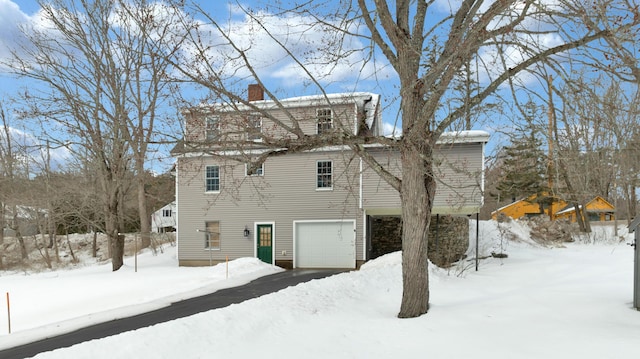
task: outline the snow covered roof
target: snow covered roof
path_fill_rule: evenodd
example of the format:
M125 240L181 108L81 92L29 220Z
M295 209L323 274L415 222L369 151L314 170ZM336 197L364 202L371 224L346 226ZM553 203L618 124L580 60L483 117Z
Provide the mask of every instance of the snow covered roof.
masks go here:
M490 135L488 132L480 130L471 130L467 131L461 131L443 132L439 139L437 143L477 143L479 142L484 143L488 142Z
M638 216L628 225L629 233L631 233L635 232L635 231L640 224L640 216Z
M575 206L572 204L567 206L561 210L556 212L555 214L558 215L569 213L575 211ZM583 205L579 205L579 208L582 209Z
M366 114L365 123L371 130L377 126L381 127L381 116L380 103L381 95L368 92L347 92L345 93L334 93L314 95L302 96L280 99L277 102L273 100L265 100L251 101L249 106L243 103L232 104L228 103L201 104L197 107L206 111L211 110L217 112L237 112L263 110L275 110L279 108L278 103L285 108L289 109L303 107L331 106L334 105L354 104Z
M20 205L15 206L16 214L16 218L26 220L32 220L36 219L38 215L46 216L48 212L46 209L29 206ZM12 206L7 206L5 209L5 220L9 220L13 219L14 215Z
M348 93L335 93L303 96L280 99L277 101L286 108L305 107L332 104L362 103L367 102L379 103L380 95L367 92L350 92ZM274 109L278 108L277 102L273 100L250 101L251 106L242 103L232 104L226 103L202 104L198 107L205 109L214 109L218 112L250 111L255 109L266 110Z

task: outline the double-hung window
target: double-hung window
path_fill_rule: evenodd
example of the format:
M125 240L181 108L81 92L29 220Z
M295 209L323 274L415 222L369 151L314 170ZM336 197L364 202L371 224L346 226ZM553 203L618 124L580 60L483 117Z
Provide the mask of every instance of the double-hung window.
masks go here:
M332 189L332 161L317 161L317 189Z
M316 112L317 130L317 134L321 134L330 131L333 127L332 115L332 111L329 107L325 109L317 109Z
M210 116L205 119L205 137L207 141L212 141L217 140L220 134L220 120L218 116Z
M219 250L221 242L220 233L220 221L206 221L205 224L205 233L204 248L212 250Z
M247 140L252 141L258 142L262 140L262 117L258 114L249 114L247 118Z
M172 217L172 210L170 209L163 209L162 216L165 217Z
M212 166L206 166L205 173L205 192L220 192L220 170L219 166L215 166L211 165Z

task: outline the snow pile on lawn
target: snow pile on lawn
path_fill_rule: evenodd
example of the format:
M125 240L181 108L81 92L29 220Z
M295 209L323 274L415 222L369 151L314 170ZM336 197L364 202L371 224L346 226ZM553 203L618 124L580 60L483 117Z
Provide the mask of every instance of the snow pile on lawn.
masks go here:
M40 235L22 236L22 243L16 237L5 237L2 246L2 263L0 267L7 271L3 275L10 272L21 272L30 273L51 270L56 270L110 263L108 244L108 239L105 234L92 232L78 234L58 235L50 242L48 236ZM170 232L166 233L151 233L151 250L161 253L170 246L175 245L175 233ZM125 234L124 250L125 256L133 256L141 241L139 234ZM174 249L168 249L173 253Z
M414 319L396 319L401 293L401 253L392 253L365 264L360 270L302 284L268 295L224 308L47 353L39 354L36 358L199 358L216 357L251 358L256 357L279 358L297 357L314 358L418 358L637 358L640 348L640 312L631 308L633 280L633 250L620 240L594 244L570 243L564 248L546 248L535 245L523 238L506 242L509 257L501 259L489 257L481 261L479 271L463 266L445 270L431 267L431 308L428 314ZM480 254L484 255L501 247L496 222L480 222ZM67 298L85 296L88 288L82 285L66 286L67 277L54 277L59 292ZM165 280L150 286L140 282L150 293L162 286L169 289L178 284L168 268ZM511 233L524 236L528 232L517 222L509 224ZM56 297L50 293L38 302L42 305ZM11 343L13 335L1 337L4 344ZM145 273L165 270L159 267L145 269ZM471 229L471 242L475 243L475 229ZM82 283L94 280L89 274Z
M13 274L0 276L0 294L9 293L10 300L12 335L6 335L9 329L5 326L0 328L0 349L70 331L93 324L142 313L169 305L173 302L210 293L216 290L245 284L256 278L283 270L266 264L254 258L243 258L229 262L228 267L225 263L210 267L178 267L174 247L169 247L157 255L153 255L149 249L139 255L137 273L134 256L126 258L124 267L113 273L110 263L91 266L86 265L78 268L28 274ZM6 318L6 303L0 306L0 315Z

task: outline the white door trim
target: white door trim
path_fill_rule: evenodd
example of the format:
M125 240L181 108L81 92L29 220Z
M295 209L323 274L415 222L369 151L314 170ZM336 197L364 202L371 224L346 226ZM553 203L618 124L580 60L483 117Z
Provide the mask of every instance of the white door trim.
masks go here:
M275 259L276 247L276 226L275 221L257 221L259 222L254 222L253 227L253 239L252 243L253 247L253 257L258 259L257 248L257 239L258 233L257 229L258 225L272 225L272 265L275 266L276 258Z

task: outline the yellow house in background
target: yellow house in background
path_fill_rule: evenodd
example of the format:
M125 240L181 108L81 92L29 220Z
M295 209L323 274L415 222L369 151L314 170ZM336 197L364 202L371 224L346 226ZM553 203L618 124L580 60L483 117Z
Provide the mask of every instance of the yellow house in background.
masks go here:
M540 212L540 204L534 202L537 195L532 195L524 199L517 201L498 209L492 213L492 219L497 219L497 216L501 213L515 219L534 216L545 215L553 220L558 219L567 219L571 222L576 222L575 208L562 199L554 196L551 204L543 206L543 213ZM610 203L600 196L597 196L586 204L586 215L590 221L612 221L615 217L615 207Z
M615 219L615 207L610 203L600 196L597 196L585 205L587 218L591 221L611 221ZM569 219L571 223L576 221L576 212L574 206L568 206L556 213L556 218L564 218Z
M514 202L498 209L491 214L494 221L500 213L504 214L512 218L517 219L524 217L529 217L534 216L545 215L552 219L555 219L557 211L567 206L567 202L557 197L552 197L551 204L543 204L543 213L541 213L540 204L535 202L537 195L534 194L526 198Z

